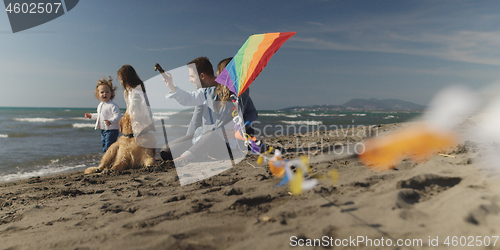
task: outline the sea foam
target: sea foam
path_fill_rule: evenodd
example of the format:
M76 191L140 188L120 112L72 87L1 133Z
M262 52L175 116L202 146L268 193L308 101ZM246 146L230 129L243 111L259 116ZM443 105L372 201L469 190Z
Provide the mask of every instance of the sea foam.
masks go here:
M27 122L35 122L39 123L44 122L52 122L63 119L61 118L43 118L39 117L37 118L14 118L12 119L16 121Z
M280 113L270 114L272 113L265 113L261 114L257 114L260 116L277 117L283 117L292 118L296 118L302 116L299 114L293 114L289 115Z
M299 125L316 126L321 125L324 123L321 121L281 121L282 123L294 125Z
M164 119L168 118L173 115L178 113L180 112L171 111L168 111L164 112L153 112L153 119L156 120Z
M17 180L26 179L33 177L39 176L43 176L53 174L61 173L86 167L85 163L78 165L74 166L54 167L47 167L37 170L29 172L25 172L21 171L16 173L8 174L1 176L0 177L0 183L5 182Z
M94 128L95 126L95 124L91 123L76 123L72 124L72 127L75 128Z

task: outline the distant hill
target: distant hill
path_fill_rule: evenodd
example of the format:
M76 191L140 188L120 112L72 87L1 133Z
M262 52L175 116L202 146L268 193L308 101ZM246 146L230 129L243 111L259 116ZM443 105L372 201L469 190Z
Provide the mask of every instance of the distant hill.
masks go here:
M281 110L286 111L323 111L346 110L377 110L396 111L394 110L403 111L420 111L425 110L425 106L409 102L396 99L392 99L380 100L372 98L373 99L353 99L341 105L320 105L302 106L298 106L281 109Z

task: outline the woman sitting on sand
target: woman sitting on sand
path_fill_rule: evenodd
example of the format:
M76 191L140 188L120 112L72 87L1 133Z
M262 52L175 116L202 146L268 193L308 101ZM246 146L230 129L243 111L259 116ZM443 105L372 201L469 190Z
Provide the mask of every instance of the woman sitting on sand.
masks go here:
M155 131L152 115L152 113L144 84L137 74L134 68L130 65L123 65L118 72L118 77L124 90L124 98L127 104L127 112L129 113L134 136L138 145L147 148L156 148L156 141L153 136L148 134L151 131Z

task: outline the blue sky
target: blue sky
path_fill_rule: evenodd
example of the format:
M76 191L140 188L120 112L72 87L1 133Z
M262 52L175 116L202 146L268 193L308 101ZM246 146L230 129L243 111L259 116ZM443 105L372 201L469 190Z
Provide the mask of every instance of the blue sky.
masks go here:
M143 81L155 76L154 63L160 63L165 70L176 68L199 56L208 56L214 65L224 58L233 56L248 36L259 33L297 31L296 35L283 45L251 87L251 96L259 110L279 109L292 106L322 104L341 104L353 98L399 99L426 105L438 90L451 85L464 85L474 89L480 89L500 79L500 1L330 1L326 0L230 1L152 1L110 0L106 1L84 0L68 13L48 23L14 34L11 31L7 13L0 14L0 73L1 77L0 106L55 107L97 107L98 101L93 98L96 81L103 77L111 76L115 79L117 70L125 63L134 66ZM116 98L117 103L125 108L121 91Z

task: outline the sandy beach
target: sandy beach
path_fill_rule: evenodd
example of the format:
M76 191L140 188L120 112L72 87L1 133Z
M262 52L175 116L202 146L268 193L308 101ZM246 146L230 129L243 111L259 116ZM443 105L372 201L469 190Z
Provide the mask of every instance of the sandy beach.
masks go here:
M137 170L86 175L81 172L42 177L0 184L0 249L277 249L292 249L303 245L308 249L320 249L339 246L344 249L418 249L430 247L437 249L468 245L476 249L493 249L499 246L500 207L496 204L500 197L499 178L482 169L484 163L481 146L473 142L461 142L451 149L424 162L403 161L393 171L377 172L364 166L354 157L339 150L348 148L332 147L335 143L344 145L362 141L367 134L357 130L346 134L341 131L313 132L304 135L286 136L265 140L270 144L307 145L300 148L288 147L286 158L292 159L301 154L309 154L314 174L325 174L331 170L338 170L339 180L333 185L326 181L299 196L291 196L287 186L275 187L281 180L272 176L266 166L256 164L257 157L252 155L223 173L193 184L180 186L174 165L158 161L155 166ZM409 123L384 125L374 128L381 134L400 129Z

